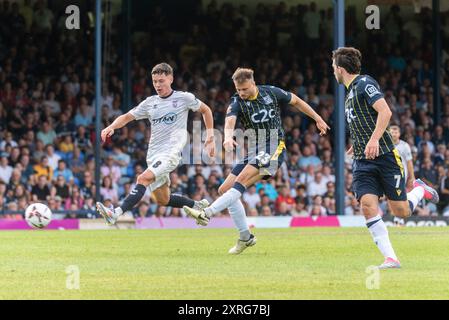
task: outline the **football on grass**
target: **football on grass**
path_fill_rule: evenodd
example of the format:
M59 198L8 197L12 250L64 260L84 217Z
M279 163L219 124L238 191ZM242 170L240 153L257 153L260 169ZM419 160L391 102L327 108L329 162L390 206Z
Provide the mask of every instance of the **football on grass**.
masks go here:
M26 208L25 215L25 219L30 227L40 229L44 228L51 222L52 214L51 210L44 204L40 203L33 203Z

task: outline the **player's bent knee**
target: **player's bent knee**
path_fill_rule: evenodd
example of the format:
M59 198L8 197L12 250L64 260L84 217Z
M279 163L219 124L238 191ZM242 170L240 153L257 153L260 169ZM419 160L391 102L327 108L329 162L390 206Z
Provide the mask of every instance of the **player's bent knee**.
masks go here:
M368 219L376 216L378 212L377 209L378 208L368 207L364 206L366 207L362 207L362 212L365 217L366 218Z
M365 218L371 218L377 215L378 213L378 205L370 202L362 202L361 205L361 210Z

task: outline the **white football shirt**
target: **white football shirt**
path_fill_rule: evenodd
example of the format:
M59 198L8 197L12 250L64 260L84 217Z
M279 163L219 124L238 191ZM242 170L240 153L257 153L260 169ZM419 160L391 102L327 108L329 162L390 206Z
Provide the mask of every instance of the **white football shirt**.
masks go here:
M154 95L147 98L129 112L134 116L136 120L147 119L151 122L151 135L148 148L148 154L165 153L173 154L178 153L180 154L187 141L187 123L189 110L198 111L202 102L191 93L174 90L171 95L165 97L161 97Z
M413 159L410 146L409 145L409 144L402 140L399 140L399 143L396 145L395 146L399 153L401 157L402 163L404 168L405 178L407 182L408 175L407 162Z

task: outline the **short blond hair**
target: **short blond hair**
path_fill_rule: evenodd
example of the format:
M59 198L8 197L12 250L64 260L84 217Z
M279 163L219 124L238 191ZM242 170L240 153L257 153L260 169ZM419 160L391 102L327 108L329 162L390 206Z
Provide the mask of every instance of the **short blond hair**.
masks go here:
M232 76L232 80L235 82L240 83L250 80L254 81L254 72L252 69L248 68L242 68L238 67Z
M168 76L169 75L173 75L173 69L168 63L162 62L164 63L160 63L154 66L151 72L152 75L159 74L164 74Z

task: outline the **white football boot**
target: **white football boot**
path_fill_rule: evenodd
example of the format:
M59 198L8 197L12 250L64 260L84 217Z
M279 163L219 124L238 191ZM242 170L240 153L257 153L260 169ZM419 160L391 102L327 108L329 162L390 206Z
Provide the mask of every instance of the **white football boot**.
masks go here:
M238 240L236 245L230 249L228 253L230 254L237 255L243 252L247 248L255 245L257 241L256 237L252 234L251 234L249 239L247 241L239 240L241 239Z
M114 207L108 208L101 203L102 202L97 202L96 205L97 212L101 215L102 215L105 220L107 225L111 226L115 224L117 220L118 216L115 212Z

